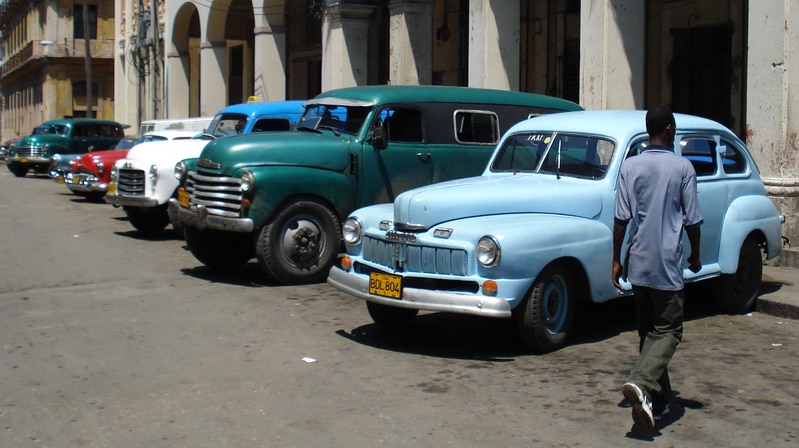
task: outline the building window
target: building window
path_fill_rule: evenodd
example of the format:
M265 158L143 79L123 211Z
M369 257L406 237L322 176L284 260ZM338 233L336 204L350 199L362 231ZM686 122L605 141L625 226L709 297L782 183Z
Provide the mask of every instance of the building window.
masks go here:
M83 5L74 5L73 16L73 35L75 39L82 39L86 37L84 33L84 28ZM88 31L90 39L97 39L97 5L88 5L88 18L89 22Z

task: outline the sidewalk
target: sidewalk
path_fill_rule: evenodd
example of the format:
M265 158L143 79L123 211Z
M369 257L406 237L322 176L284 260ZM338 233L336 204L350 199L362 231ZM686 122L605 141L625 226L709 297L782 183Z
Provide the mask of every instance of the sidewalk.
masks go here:
M763 266L763 280L761 285L760 294L756 306L756 311L785 318L795 319L799 319L799 269L790 267L783 267Z

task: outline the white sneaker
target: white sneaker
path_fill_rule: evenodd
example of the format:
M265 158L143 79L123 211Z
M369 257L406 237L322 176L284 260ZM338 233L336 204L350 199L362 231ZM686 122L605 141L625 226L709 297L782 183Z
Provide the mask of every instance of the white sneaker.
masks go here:
M650 431L654 428L654 419L652 409L652 403L640 387L633 383L625 383L622 389L624 396L632 405L632 417L635 424L645 430Z

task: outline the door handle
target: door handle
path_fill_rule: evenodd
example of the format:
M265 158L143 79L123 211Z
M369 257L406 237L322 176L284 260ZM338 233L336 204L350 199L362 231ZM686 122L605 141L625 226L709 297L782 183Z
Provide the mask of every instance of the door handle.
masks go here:
M425 162L430 160L432 155L430 155L432 154L428 152L426 153L417 153L416 155L420 160L425 161Z

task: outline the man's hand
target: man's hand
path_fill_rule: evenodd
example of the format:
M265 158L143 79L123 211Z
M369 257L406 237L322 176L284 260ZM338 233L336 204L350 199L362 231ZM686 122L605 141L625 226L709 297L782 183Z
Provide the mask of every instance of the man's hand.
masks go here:
M699 257L689 257L688 259L689 265L689 269L694 273L696 273L700 271L702 267L701 261L700 261Z
M617 289L621 290L623 289L619 281L619 279L622 273L623 269L621 265L618 261L614 261L612 268L612 281L614 285Z

